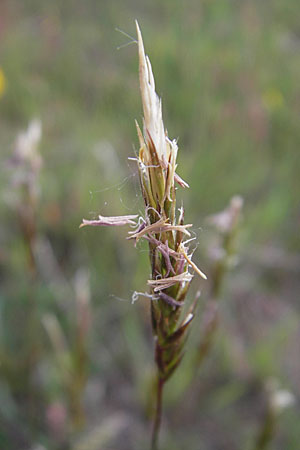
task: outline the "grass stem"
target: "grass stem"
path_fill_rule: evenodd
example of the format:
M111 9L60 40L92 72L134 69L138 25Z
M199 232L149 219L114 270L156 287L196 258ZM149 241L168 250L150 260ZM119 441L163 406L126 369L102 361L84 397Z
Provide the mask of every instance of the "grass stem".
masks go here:
M151 450L158 450L158 441L162 415L162 402L163 394L164 380L158 375L157 381L156 400L156 404L154 420L153 424L152 441Z

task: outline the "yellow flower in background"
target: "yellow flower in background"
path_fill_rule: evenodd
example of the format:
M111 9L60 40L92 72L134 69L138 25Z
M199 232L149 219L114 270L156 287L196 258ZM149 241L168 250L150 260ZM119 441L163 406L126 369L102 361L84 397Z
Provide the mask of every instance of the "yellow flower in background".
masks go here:
M5 76L3 71L0 66L0 98L1 98L5 91L6 81Z
M281 92L276 88L269 88L263 93L262 98L264 106L270 111L275 111L279 109L283 106L284 102L284 98Z

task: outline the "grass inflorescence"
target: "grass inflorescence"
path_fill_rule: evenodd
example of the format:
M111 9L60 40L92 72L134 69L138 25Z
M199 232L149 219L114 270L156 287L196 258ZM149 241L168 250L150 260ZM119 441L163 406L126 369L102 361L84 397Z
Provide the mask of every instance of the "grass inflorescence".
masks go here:
M189 231L193 224L184 224L184 211L183 207L176 209L176 192L177 186L185 188L189 186L177 173L177 158L178 148L176 140L169 139L163 123L161 101L155 90L155 83L150 61L145 54L141 32L136 21L138 41L139 65L139 77L144 116L143 123L143 132L136 121L136 125L140 148L136 160L138 167L140 184L145 207L145 215L137 220L135 231L130 231L128 239L132 239L135 243L140 239L148 240L151 271L151 277L147 283L150 288L152 329L155 340L155 360L157 368L157 397L151 448L156 449L161 419L163 386L174 372L181 362L188 329L193 319L196 302L183 314L183 309L188 291L195 272L206 280L205 275L192 260L192 253L190 249L191 235ZM126 216L108 217L99 216L98 220L83 220L82 226L90 225L94 226L133 225L137 215Z

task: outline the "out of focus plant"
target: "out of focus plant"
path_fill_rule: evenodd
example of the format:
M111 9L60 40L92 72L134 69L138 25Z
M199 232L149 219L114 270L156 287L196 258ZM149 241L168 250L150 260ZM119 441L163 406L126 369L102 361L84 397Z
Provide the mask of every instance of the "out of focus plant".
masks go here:
M9 159L8 164L12 174L11 176L10 189L7 199L17 215L19 224L27 250L28 256L28 268L32 276L36 275L37 268L34 253L34 248L37 235L36 220L36 211L38 203L39 191L39 176L42 165L42 158L38 149L42 134L41 122L35 118L29 125L27 130L19 134L15 144L13 156Z
M243 200L240 196L234 196L231 200L229 206L223 211L207 218L207 222L215 228L217 235L217 243L208 249L209 256L212 262L212 266L210 272L210 285L208 295L208 304L203 318L204 328L201 341L199 345L198 351L195 357L195 364L196 368L200 367L206 356L208 355L212 345L214 335L218 326L219 316L219 302L222 292L222 288L227 271L235 265L236 261L236 239L239 232Z
M11 176L6 195L6 199L17 219L15 221L19 229L26 252L26 266L24 270L26 287L22 306L23 322L20 327L22 343L15 354L8 344L0 348L1 370L11 386L11 392L20 402L20 407L26 409L28 421L34 430L37 420L45 420L49 426L51 437L58 442L66 439L69 421L72 431L81 429L85 421L85 415L82 403L82 395L87 381L88 365L87 341L90 317L90 297L88 276L84 270L78 271L72 288L65 280L48 239L38 229L40 186L40 173L42 166L42 158L39 152L39 145L42 133L40 120L33 120L29 125L27 130L19 135L16 141L13 154L7 163ZM46 350L43 346L41 320L52 342L58 377L57 383L65 395L67 406L65 409L62 399L48 404L47 394L42 383L36 383L35 380L45 361ZM57 299L53 284L57 289L60 283L74 297L76 303L68 310L71 316L67 330L63 330L55 313L49 312L41 314L40 295L41 285L54 294L54 304ZM51 375L42 381L47 387L51 380ZM46 356L53 363L52 354ZM38 416L41 410L45 411L42 417ZM57 305L61 307L61 297Z
M85 414L82 402L82 395L86 384L88 372L88 362L87 343L90 318L90 293L88 275L83 269L77 272L74 283L75 301L75 313L72 319L70 340L65 334L59 322L54 314L47 313L43 318L43 323L53 347L55 363L60 376L59 377L61 385L67 400L72 430L81 430L85 422Z
M279 417L284 410L295 403L295 399L292 393L285 389L280 388L278 380L274 379L270 379L265 382L266 403L266 407L264 415L254 448L254 450L266 450L271 444L277 429Z
M6 87L6 81L4 73L1 67L0 68L0 98L2 97L5 91Z
M37 237L36 219L39 193L39 177L42 164L42 158L39 152L39 145L42 134L41 122L37 119L30 122L27 130L19 134L16 140L13 154L6 164L11 174L10 180L6 194L6 200L15 215L15 222L20 232L26 253L26 263L23 271L26 291L23 302L21 306L23 319L15 333L16 341L20 343L14 351L14 339L8 340L1 349L1 370L10 386L13 394L22 407L27 404L27 418L29 423L33 424L41 401L42 394L40 388L35 382L36 373L41 350L41 343L39 337L39 322L37 306L37 267L34 249Z
M155 83L149 58L145 55L141 33L137 23L140 86L144 113L143 134L136 122L140 148L139 153L136 158L138 166L141 188L145 206L145 217L140 217L136 223L137 215L110 217L99 216L97 220L83 220L82 226L112 226L131 225L136 227L134 231L130 231L128 239L132 239L136 245L140 239L144 239L148 242L151 271L151 279L147 280L151 292L145 295L150 299L152 326L153 333L155 340L155 360L157 368L156 404L152 439L152 449L158 449L158 436L161 422L163 389L166 382L172 375L181 362L188 329L194 317L195 300L187 310L186 305L186 296L194 275L189 268L206 280L206 277L191 259L193 252L190 247L191 236L188 230L192 225L184 225L184 207L179 208L179 215L176 210L176 184L182 187L189 187L176 173L177 165L176 161L178 149L176 141L169 139L163 123L161 101L155 91Z

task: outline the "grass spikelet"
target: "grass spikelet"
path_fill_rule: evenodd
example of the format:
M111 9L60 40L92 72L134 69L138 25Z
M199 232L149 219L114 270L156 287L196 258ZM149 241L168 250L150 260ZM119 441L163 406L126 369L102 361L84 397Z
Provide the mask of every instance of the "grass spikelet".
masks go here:
M176 161L178 150L177 142L168 138L163 122L161 101L155 90L155 83L150 60L145 54L141 32L136 21L138 41L139 67L139 78L144 116L143 123L143 132L136 121L137 134L140 146L137 162L141 188L145 206L145 216L134 222L137 216L127 216L105 217L101 216L96 220L84 220L80 227L88 225L92 226L105 225L110 226L131 225L136 224L136 228L129 232L128 238L136 242L141 239L148 241L151 270L151 277L148 281L153 333L155 341L155 360L157 368L157 395L152 440L152 450L158 449L158 437L161 421L163 388L165 383L171 376L179 365L184 354L184 346L188 330L194 316L193 307L182 321L182 311L188 290L194 275L189 269L206 279L205 275L191 259L188 241L183 242L183 236L191 236L188 230L193 224L184 224L184 211L182 207L176 216L176 183L182 188L188 187L187 183L176 173L177 165Z

